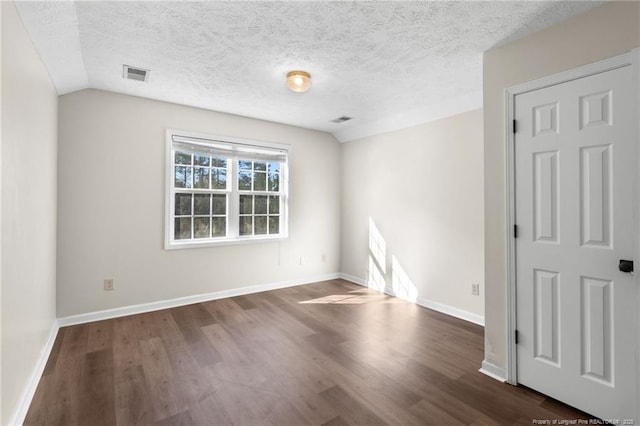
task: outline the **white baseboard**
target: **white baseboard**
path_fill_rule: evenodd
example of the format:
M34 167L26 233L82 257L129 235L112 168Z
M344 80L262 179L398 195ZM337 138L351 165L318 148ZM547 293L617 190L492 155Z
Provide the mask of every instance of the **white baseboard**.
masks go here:
M104 310L75 315L59 318L58 323L60 327L80 324L131 315L171 308L225 298L238 296L295 286L330 280L340 278L340 274L335 273L306 278L245 287L177 298Z
M484 326L484 317L479 315L443 304L426 299L418 297L415 303L421 306L473 323L479 325ZM348 274L340 273L340 278L362 286L369 287L364 279ZM384 293L397 297L397 296L391 288L386 287Z
M19 426L23 424L32 400L38 385L45 368L58 333L59 327L58 321L56 319L51 329L47 340L42 349L36 365L26 386L21 396L17 407L10 419L8 424L11 426Z
M473 313L436 302L421 298L418 298L416 302L418 305L443 313L447 314L451 316L471 322L478 325L484 326L484 317Z
M481 367L478 371L494 379L504 383L508 380L506 380L507 375L506 373L506 369L499 367L492 363L485 360L483 360Z
M368 287L366 282L364 279L348 274L344 273L340 273L339 276L343 279L362 286L367 287Z

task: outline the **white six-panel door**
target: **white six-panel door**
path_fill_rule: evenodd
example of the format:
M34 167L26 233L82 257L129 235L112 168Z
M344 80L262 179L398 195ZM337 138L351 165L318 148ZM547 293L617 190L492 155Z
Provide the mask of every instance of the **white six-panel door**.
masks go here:
M634 260L635 241L634 208L636 189L637 143L633 136L637 118L634 113L631 66L621 68L516 96L515 173L516 223L519 229L516 244L516 283L518 344L517 348L518 382L601 418L622 420L635 417L637 396L636 383L636 342L637 294L633 275L618 270L619 259Z

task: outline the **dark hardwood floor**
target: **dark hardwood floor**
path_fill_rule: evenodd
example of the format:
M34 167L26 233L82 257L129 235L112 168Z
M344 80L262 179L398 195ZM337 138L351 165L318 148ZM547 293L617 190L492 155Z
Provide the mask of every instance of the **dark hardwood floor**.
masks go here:
M69 327L61 328L26 419L25 425L290 425L459 425L532 424L533 419L588 419L584 414L530 390L499 383L477 371L483 358L483 328L340 280L335 280Z

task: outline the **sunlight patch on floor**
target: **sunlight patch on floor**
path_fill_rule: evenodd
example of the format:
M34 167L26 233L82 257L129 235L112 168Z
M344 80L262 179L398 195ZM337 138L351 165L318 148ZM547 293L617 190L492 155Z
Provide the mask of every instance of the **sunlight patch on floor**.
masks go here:
M367 289L360 290L355 290L351 291L347 294L335 294L309 300L298 302L300 304L362 304L374 302L379 303L397 303L401 301L384 294L373 292Z

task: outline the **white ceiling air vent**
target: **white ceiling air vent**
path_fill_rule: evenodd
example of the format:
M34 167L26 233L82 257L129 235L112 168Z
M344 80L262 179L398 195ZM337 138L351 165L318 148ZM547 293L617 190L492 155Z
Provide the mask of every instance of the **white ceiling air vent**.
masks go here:
M150 71L145 69L133 67L128 65L123 65L123 78L131 80L134 80L143 82L147 82Z
M342 116L335 119L331 120L331 122L336 123L342 123L348 121L352 119L352 117L344 116Z

